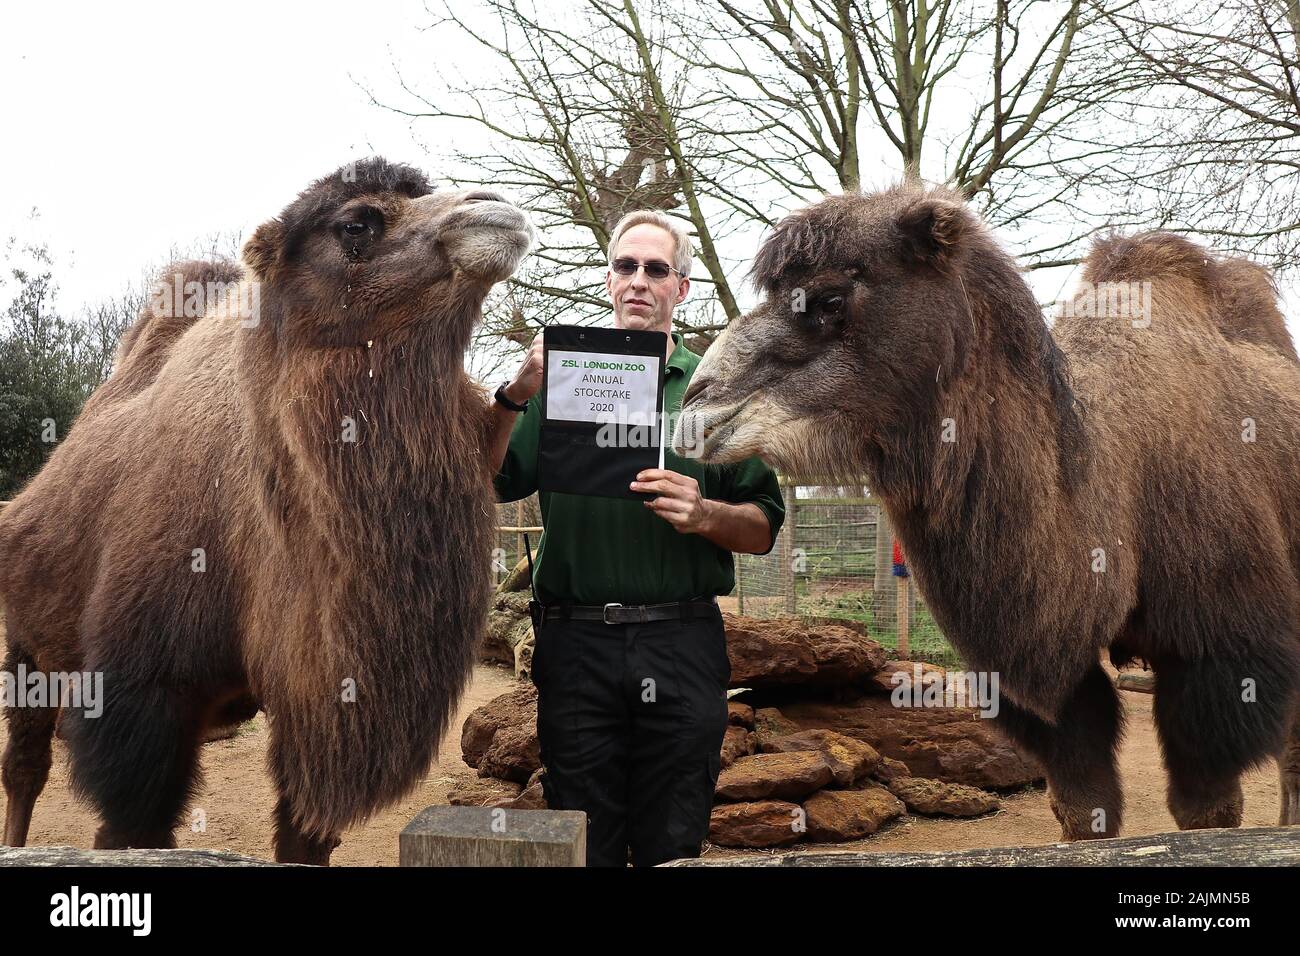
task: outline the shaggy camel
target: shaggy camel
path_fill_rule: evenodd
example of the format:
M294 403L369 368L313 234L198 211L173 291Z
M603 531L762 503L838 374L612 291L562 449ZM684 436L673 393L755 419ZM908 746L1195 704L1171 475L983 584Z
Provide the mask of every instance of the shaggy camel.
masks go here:
M1050 332L1020 270L961 199L951 192L907 186L874 194L835 196L784 219L762 245L753 269L766 301L730 325L706 355L688 391L675 442L720 463L755 455L795 474L869 477L915 570L918 584L939 626L972 667L1001 675L1000 727L1045 765L1053 807L1067 839L1116 835L1121 826L1122 798L1115 761L1123 714L1099 656L1145 658L1156 671L1155 717L1168 775L1168 805L1180 828L1238 826L1242 809L1240 774L1270 757L1280 758L1284 823L1300 823L1300 741L1296 725L1300 659L1300 373L1266 272L1240 260L1216 260L1185 239L1161 233L1099 241L1084 264L1083 283Z
M487 417L485 396L463 371L463 357L488 290L513 272L531 242L532 229L522 212L491 191L433 191L421 172L376 157L317 181L245 243L242 269L228 263L185 263L164 274L157 296L121 345L117 366L42 470L0 516L0 592L8 622L6 671L103 673L103 715L65 708L60 723L71 753L73 785L102 815L95 847L168 847L198 783L197 743L213 729L264 708L270 719L269 769L277 789L275 856L282 861L326 864L341 831L401 797L424 777L468 677L489 598L493 499L481 448ZM48 775L56 710L12 707L2 778L8 797L5 843L24 845L34 804Z

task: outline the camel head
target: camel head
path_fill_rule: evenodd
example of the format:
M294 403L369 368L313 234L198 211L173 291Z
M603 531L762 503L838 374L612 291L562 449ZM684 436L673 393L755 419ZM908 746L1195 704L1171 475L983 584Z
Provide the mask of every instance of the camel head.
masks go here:
M468 335L490 286L512 274L532 243L533 231L526 215L499 194L485 189L433 191L424 174L413 167L373 158L343 167L312 184L276 218L258 228L242 250L245 268L260 285L269 316L279 334L316 345L350 345L423 322L446 321L452 316L471 319L455 336Z
M983 239L983 226L954 192L903 186L876 193L831 196L780 221L759 248L750 277L766 297L755 309L732 321L706 353L685 396L674 439L678 452L725 464L756 455L779 468L803 474L834 474L861 467L864 445L904 425L936 390L936 365L949 370L962 361L971 326L960 272L971 245Z

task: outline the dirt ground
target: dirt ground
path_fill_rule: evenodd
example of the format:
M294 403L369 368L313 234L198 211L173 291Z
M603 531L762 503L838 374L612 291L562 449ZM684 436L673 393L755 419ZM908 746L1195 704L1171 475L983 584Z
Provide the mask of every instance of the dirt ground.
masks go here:
M206 782L194 804L206 817L206 832L185 828L177 832L180 846L193 848L219 848L264 858L271 857L271 816L275 799L263 764L268 730L261 714L235 738L206 744L202 756ZM1010 795L998 813L971 820L906 819L863 841L850 844L804 845L801 850L927 851L1052 843L1059 839L1059 829L1042 790ZM439 759L419 788L401 803L347 833L333 856L334 865L397 865L397 834L423 807L447 803L447 794L457 781L474 774L460 759L458 729L442 743ZM1151 716L1151 698L1144 694L1121 692L1130 720L1120 760L1127 800L1124 835L1148 834L1176 829L1164 803L1164 777ZM68 793L66 751L58 740L51 779L37 804L32 823L30 844L90 847L97 824L92 812ZM1245 826L1275 825L1279 808L1275 766L1270 764L1245 778ZM514 686L513 673L502 668L479 665L452 727L459 728L470 711ZM763 853L706 847L708 854ZM0 746L6 734L0 725Z

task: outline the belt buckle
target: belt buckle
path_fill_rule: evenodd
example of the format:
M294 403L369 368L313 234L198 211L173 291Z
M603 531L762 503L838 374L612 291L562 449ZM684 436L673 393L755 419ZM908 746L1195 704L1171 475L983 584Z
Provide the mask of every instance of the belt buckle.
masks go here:
M611 602L604 605L603 618L603 622L606 624L615 624L619 622L609 620L609 614L610 608L622 608L623 604L616 602Z

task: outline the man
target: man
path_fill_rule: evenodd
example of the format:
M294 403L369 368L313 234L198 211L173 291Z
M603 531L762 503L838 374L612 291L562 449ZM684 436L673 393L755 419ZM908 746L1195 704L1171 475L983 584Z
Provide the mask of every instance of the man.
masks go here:
M734 589L733 552L768 553L785 516L776 476L756 458L729 467L706 466L665 450L665 468L639 472L629 488L657 496L648 501L542 493L543 533L537 554L534 584L545 615L536 632L532 674L538 690L538 728L547 804L554 809L581 809L588 814L587 863L591 866L626 866L646 866L697 855L708 828L727 719L726 690L731 674L717 597ZM676 221L659 212L644 211L627 214L612 232L606 284L617 328L668 332L664 393L665 413L675 416L699 360L671 330L673 310L688 294L691 259L688 234ZM537 335L514 380L497 390L489 449L500 501L518 500L536 491L540 412L535 399L542 382L542 336Z

